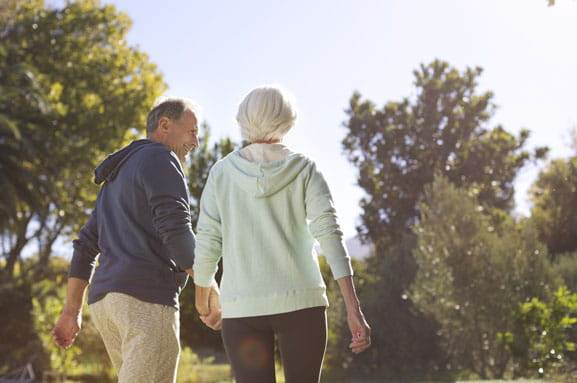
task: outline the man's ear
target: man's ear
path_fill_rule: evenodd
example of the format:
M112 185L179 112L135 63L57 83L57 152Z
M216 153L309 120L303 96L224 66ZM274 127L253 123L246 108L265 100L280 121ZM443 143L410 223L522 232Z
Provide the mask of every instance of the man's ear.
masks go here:
M170 120L168 117L162 117L159 121L157 130L162 134L166 134L168 131Z

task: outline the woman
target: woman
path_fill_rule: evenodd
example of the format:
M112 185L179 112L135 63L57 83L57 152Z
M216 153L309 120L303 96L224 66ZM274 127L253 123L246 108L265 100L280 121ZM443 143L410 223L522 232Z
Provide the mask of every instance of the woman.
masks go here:
M353 353L360 353L370 346L370 328L364 318L354 287L350 259L344 246L328 186L313 161L301 154L293 152L280 142L294 124L296 113L290 96L278 86L262 86L251 91L240 104L237 116L243 138L251 144L230 154L215 164L211 170L201 198L194 266L194 279L197 286L196 306L203 319L212 311L221 309L215 299L209 300L209 287L213 283L219 259L223 258L220 304L222 308L222 337L237 383L275 382L274 355L274 336L278 338L286 382L304 383L318 382L327 340L326 315L327 300L326 289L313 248L315 238L319 242L343 295L347 311L347 320L352 336L350 347ZM207 323L215 329L221 324Z

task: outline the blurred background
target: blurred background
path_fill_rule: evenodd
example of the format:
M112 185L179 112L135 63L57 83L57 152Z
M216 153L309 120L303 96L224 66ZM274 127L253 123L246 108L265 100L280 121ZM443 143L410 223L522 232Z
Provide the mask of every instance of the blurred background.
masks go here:
M72 240L89 215L99 189L92 181L94 167L110 153L144 134L145 118L155 99L162 94L193 98L204 110L199 149L192 152L186 165L195 225L199 199L211 165L243 144L234 119L239 101L256 85L279 83L295 95L300 115L285 144L313 158L326 176L353 261L360 300L373 330L373 347L357 357L347 351L350 336L338 290L321 253L319 258L329 293L329 341L323 371L323 382L507 380L577 381L577 95L577 49L577 0L419 0L217 1L166 0L162 3L132 0L0 0L0 379L35 376L35 381L115 382L115 376L87 308L84 312L84 327L75 345L65 352L52 345L49 332L62 308ZM181 296L182 355L178 382L233 382L219 334L204 327L195 314L191 282Z

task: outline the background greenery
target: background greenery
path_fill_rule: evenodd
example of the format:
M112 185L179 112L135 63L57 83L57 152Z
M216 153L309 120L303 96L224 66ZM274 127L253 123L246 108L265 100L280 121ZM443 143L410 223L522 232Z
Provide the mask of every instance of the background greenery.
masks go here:
M324 369L326 381L435 380L541 378L572 381L575 377L577 296L577 157L547 160L548 148L524 149L530 131L515 136L502 126L491 125L494 94L476 89L483 68L470 67L460 70L441 60L421 64L414 72L413 97L377 105L355 92L344 115L347 133L342 142L344 152L358 170L358 183L365 191L359 235L376 247L374 253L363 261L353 259L357 288L368 320L373 326L373 347L357 357L346 351L349 340L343 303L323 257L319 258L331 303L329 311L329 340ZM142 51L125 43L131 20L112 6L93 0L73 0L59 8L47 8L41 0L5 0L0 6L0 313L0 376L32 362L36 371L62 372L74 381L114 381L114 373L86 309L82 334L70 351L57 350L48 334L62 307L68 262L55 254L55 243L72 238L91 210L99 188L91 182L93 168L108 154L143 133L145 117L154 99L167 88L157 68ZM180 382L230 381L230 373L218 334L203 326L195 314L193 288L187 287L182 295L182 340L184 348L180 368ZM200 148L193 152L187 166L194 222L198 213L198 202L211 165L241 144L227 139L211 142L209 125L203 125ZM514 178L528 161L541 161L545 166L530 190L534 205L529 219L512 217Z

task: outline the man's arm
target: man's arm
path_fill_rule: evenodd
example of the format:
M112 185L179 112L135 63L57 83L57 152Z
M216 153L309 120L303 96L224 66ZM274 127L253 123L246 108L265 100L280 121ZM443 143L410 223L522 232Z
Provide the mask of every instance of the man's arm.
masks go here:
M183 171L177 159L168 152L160 152L149 156L143 160L140 176L152 214L152 223L163 244L167 247L170 259L175 264L179 270L185 271L192 268L194 258L195 238L192 228L189 204L189 196Z
M70 277L68 281L66 301L64 308L61 315L58 319L51 333L56 344L63 349L67 349L72 345L78 334L81 328L82 316L82 309L84 302L85 292L88 285L88 281L74 277Z
M98 244L97 211L96 206L85 226L80 230L79 237L73 242L74 250L69 272L66 301L60 317L58 318L54 328L51 333L56 344L63 349L69 348L73 343L81 328L82 314L82 309L84 302L85 293L94 269L96 258L100 251Z

